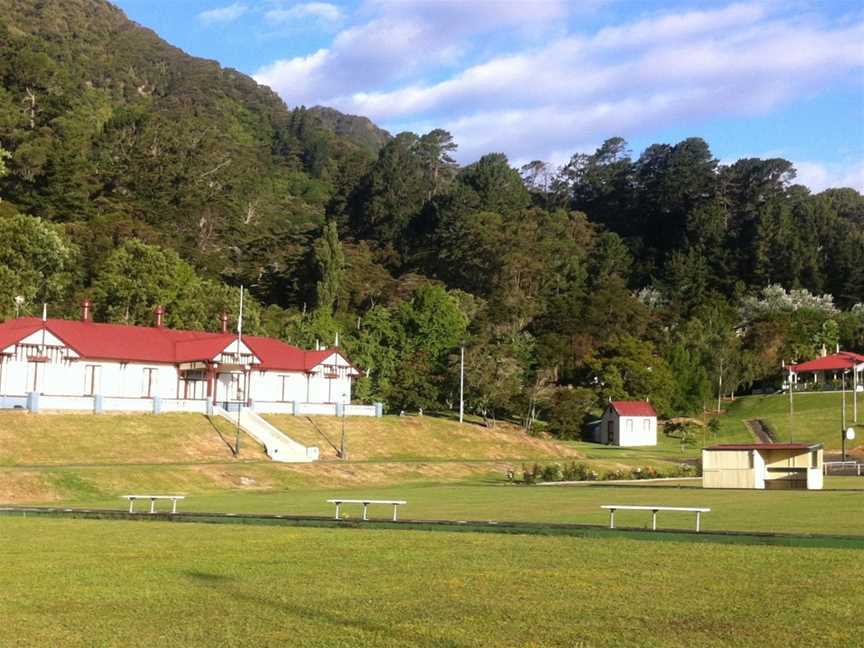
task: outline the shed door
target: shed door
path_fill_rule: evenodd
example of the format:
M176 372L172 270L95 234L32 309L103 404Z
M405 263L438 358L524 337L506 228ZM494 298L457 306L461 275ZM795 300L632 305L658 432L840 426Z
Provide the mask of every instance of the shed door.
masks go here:
M606 444L612 444L615 442L614 435L614 421L610 420L607 423L607 427Z

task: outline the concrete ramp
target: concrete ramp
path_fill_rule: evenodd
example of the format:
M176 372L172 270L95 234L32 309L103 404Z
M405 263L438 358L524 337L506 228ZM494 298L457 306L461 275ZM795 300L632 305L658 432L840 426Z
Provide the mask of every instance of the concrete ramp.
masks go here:
M241 429L264 446L268 456L275 461L292 463L311 462L318 460L319 456L319 448L305 446L292 439L252 411L245 408L240 411L239 423ZM216 406L214 413L236 424L237 420L237 412L230 413Z

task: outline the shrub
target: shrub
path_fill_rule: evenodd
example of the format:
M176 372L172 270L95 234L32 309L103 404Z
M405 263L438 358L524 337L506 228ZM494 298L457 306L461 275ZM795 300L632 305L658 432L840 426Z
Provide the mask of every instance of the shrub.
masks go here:
M549 464L542 468L541 475L542 481L553 482L562 480L562 470L560 464Z
M569 464L565 464L562 470L562 476L564 481L595 481L598 477L598 473L590 469L586 464L579 462L570 462Z
M526 467L523 463L522 470L522 483L528 485L535 484L539 478L542 471L541 467L535 463L530 467Z

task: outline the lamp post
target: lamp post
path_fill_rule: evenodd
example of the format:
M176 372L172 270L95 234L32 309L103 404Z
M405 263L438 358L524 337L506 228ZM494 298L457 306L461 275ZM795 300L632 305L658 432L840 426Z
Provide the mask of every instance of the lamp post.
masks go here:
M841 432L843 436L843 460L846 461L846 442L845 444L846 436L846 401L845 380L846 370L841 370L841 394L842 398L841 409Z
M464 342L460 347L460 394L459 417L460 424L463 423L464 417Z

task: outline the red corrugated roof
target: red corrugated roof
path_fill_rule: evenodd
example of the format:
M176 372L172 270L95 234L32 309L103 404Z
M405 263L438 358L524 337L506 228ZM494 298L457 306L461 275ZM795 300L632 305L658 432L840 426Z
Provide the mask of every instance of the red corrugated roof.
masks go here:
M651 416L656 417L657 413L651 404L646 401L611 401L610 405L620 416Z
M864 362L864 356L856 353L843 351L801 363L789 365L787 368L797 373L801 373L823 371L829 371L849 369L860 363Z
M84 358L111 360L126 362L145 362L171 364L211 360L237 338L232 334L98 323L73 320L48 319L45 325L49 331ZM307 351L275 339L257 336L244 336L243 340L261 362L258 368L291 371L310 371L338 349ZM0 323L0 349L7 347L41 329L44 322L37 318L21 318Z
M721 444L705 448L705 450L800 450L807 450L818 449L824 446L820 443L813 444L803 443L753 443L751 444Z

